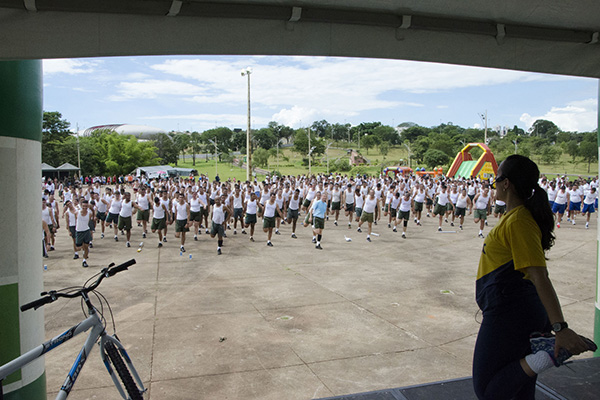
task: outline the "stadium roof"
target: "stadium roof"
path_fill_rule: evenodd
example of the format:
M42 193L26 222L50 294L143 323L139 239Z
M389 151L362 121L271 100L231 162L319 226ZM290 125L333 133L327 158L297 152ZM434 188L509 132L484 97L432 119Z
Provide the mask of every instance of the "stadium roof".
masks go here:
M600 2L596 0L483 1L479 0L250 0L184 0L0 0L0 59L25 59L135 55L201 54L302 55L369 57L429 61L593 77L600 77L599 59Z
M120 134L125 135L132 135L140 139L151 139L155 135L161 133L166 133L166 131L162 129L154 127L143 125L119 124L111 124L107 125L100 125L91 127L79 132L81 136L90 136L94 131L103 130L114 131Z

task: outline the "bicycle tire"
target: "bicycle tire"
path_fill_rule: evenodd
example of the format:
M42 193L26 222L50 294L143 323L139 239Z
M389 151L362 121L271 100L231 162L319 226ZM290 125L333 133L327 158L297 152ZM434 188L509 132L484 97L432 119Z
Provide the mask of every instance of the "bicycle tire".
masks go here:
M117 349L115 348L114 344L110 342L105 342L104 348L108 357L113 365L123 384L127 393L131 400L143 400L143 395L139 391L136 383L135 383L127 366L123 360L121 355Z

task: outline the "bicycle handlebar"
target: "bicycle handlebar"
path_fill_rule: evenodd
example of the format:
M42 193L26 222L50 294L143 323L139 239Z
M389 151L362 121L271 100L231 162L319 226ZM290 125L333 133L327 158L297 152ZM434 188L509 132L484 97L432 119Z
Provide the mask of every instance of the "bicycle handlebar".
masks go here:
M118 273L128 269L129 266L136 264L135 258L116 266L112 264L102 270L98 279L91 285L83 288L73 293L64 293L53 291L40 293L43 297L21 306L20 309L23 312L32 308L37 309L47 304L56 301L59 297L72 298L82 296L82 293L87 293L96 289L104 278L111 277Z

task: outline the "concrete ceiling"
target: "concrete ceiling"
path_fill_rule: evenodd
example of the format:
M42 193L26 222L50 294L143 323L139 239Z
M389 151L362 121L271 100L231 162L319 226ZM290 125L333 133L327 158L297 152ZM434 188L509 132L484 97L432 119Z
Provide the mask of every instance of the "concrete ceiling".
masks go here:
M179 54L213 55L301 55L367 57L429 61L600 78L600 46L598 39L600 28L600 0L506 0L493 2L482 0L241 0L237 2L225 0L0 0L0 59L14 59Z

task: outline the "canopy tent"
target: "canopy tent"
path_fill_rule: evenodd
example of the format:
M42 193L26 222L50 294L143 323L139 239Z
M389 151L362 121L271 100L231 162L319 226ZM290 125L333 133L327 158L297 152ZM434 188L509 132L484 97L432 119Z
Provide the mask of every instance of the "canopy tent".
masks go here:
M41 162L41 170L42 172L49 171L56 171L56 168L46 163Z
M193 169L172 167L168 165L161 165L159 166L151 166L139 167L131 173L137 177L144 175L148 178L152 179L157 178L163 178L179 176L189 176L198 174L197 170Z
M55 169L62 172L79 171L79 168L67 162L68 163L64 163Z

